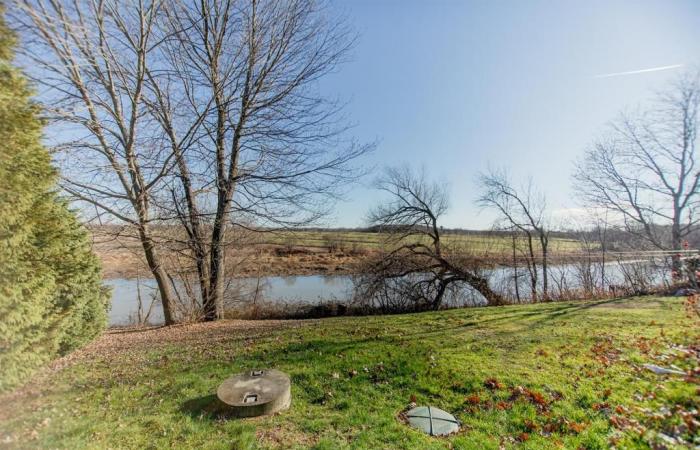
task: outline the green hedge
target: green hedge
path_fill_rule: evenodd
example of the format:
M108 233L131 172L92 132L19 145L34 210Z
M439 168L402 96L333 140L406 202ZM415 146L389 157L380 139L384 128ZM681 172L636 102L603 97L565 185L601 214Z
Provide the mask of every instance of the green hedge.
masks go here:
M2 20L0 10L0 392L16 386L43 364L90 341L106 327L109 292L102 284L99 261L91 250L89 236L74 214L56 194L56 173L47 150L41 144L42 125L37 107L31 100L31 91L21 73L11 65L14 38Z

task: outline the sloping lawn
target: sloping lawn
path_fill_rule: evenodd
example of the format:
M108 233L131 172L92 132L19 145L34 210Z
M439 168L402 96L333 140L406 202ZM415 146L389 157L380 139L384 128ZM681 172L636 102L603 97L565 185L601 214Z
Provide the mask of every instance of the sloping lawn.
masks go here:
M698 365L699 323L686 316L682 298L638 298L584 303L579 302L457 310L412 315L344 318L296 322L226 322L150 330L110 331L91 346L54 365L23 388L0 398L0 446L27 448L319 448L494 449L503 448L646 448L655 441L674 449L674 442L698 440L699 386L695 377L655 374L640 367L646 362L690 371ZM217 385L236 372L263 367L275 367L291 374L293 399L291 409L273 417L229 421L211 412ZM412 400L451 411L463 424L461 433L445 438L431 438L405 426L398 417Z

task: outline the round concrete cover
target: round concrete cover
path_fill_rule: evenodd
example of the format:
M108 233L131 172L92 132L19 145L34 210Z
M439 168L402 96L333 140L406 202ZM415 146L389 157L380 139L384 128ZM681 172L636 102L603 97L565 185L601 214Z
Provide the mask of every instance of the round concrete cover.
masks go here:
M421 406L410 410L406 414L409 424L413 427L419 429L432 436L437 436L448 435L459 430L459 422L454 416L447 412L438 408L429 406Z
M224 381L217 390L217 396L222 403L227 406L228 411L235 417L250 417L271 414L289 408L291 400L291 384L289 376L282 372L274 369L254 370L236 375Z

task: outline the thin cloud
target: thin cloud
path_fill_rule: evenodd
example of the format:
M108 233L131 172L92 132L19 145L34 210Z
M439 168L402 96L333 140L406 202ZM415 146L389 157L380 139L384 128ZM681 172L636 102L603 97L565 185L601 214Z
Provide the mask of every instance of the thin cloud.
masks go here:
M594 78L607 78L619 76L631 75L644 73L655 72L659 71L670 70L683 67L683 64L674 64L676 65L663 66L651 68L630 71L595 75Z

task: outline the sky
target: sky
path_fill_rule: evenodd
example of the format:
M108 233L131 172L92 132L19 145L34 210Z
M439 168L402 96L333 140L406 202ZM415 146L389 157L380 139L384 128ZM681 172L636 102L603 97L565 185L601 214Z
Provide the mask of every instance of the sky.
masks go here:
M362 162L376 168L407 163L427 170L431 176L450 186L451 209L442 222L443 227L484 228L491 226L494 216L476 207L477 174L491 167L508 169L516 180L532 179L546 195L553 219L571 216L578 208L570 185L573 162L621 111L637 108L684 70L700 67L700 0L626 1L559 1L512 0L508 1L408 0L333 0L333 8L347 16L360 35L350 61L321 82L322 92L348 101L346 113L356 125L352 134L361 141L378 141L377 150ZM363 226L368 207L380 200L368 177L348 192L345 201L339 203L328 224L348 227Z

